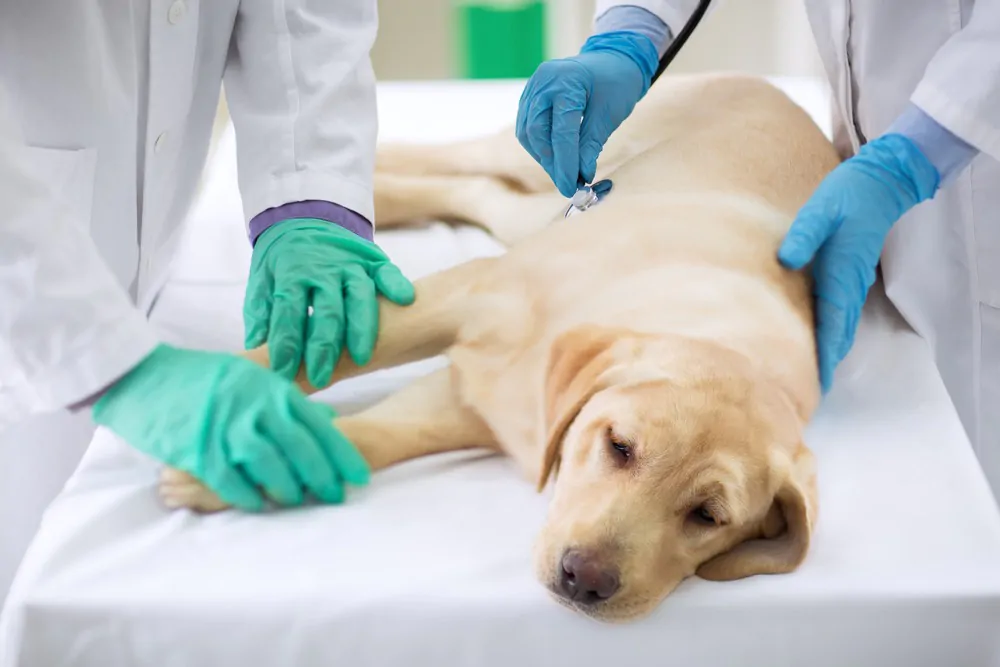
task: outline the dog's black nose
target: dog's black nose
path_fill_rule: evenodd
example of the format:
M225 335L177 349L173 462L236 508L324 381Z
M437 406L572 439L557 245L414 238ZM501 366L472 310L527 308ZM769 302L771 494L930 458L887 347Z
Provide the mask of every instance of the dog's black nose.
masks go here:
M602 562L596 555L579 550L572 549L565 552L561 560L561 574L557 592L566 598L582 604L594 604L610 598L617 592L620 586L619 577L617 569Z

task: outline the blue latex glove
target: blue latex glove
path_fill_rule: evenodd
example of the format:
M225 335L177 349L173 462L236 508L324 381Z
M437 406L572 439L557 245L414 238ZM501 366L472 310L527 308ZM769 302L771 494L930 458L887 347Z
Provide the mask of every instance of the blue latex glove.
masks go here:
M850 350L867 293L875 279L876 268L887 236L894 223L913 206L934 196L940 181L937 170L913 142L900 134L888 134L869 142L853 157L842 163L827 176L798 214L779 249L778 260L789 269L798 270L811 262L816 302L817 348L821 383L824 393L830 389L835 368Z
M572 197L579 183L590 183L595 179L597 158L609 137L627 117L648 89L658 62L656 48L648 37L630 30L599 34L589 38L577 56L542 63L528 82L520 99L516 123L516 136L521 144L549 175L563 196Z
M253 511L263 509L265 496L283 505L301 505L305 490L326 503L340 503L344 497L344 483L367 485L370 472L367 462L332 424L330 408L311 401L289 381L246 359L227 354L179 349L162 344L104 393L94 406L93 417L137 449L173 467L193 475L233 507Z

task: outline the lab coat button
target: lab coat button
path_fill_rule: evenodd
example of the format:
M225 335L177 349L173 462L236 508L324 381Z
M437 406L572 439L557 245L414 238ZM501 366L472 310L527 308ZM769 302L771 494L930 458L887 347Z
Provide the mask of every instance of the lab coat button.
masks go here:
M162 132L156 139L154 143L154 152L159 153L165 143L167 135L167 132Z
M186 6L184 0L175 0L168 9L168 21L172 24L176 24L180 22L186 13Z

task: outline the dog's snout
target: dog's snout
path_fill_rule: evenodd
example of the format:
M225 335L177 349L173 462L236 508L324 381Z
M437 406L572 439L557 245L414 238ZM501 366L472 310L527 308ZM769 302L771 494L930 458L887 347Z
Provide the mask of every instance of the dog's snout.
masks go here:
M558 591L562 596L579 603L594 604L609 599L618 591L620 584L617 568L610 566L595 554L574 549L565 552L561 560L561 570Z

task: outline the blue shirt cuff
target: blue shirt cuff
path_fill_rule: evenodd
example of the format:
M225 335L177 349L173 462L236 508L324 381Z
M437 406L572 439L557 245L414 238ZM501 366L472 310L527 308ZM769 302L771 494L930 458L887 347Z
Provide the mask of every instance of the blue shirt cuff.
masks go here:
M261 234L275 224L289 219L308 218L323 220L340 226L368 241L373 241L373 224L358 213L334 203L320 200L304 200L306 201L293 202L265 210L252 218L249 224L249 237L252 246Z
M604 13L596 20L594 34L601 34L620 31L636 32L651 40L657 52L661 59L673 39L673 35L668 25L653 13L643 8L631 5L622 5L613 7Z
M898 134L904 136L916 145L938 172L941 184L944 185L963 171L979 153L977 149L956 136L913 103L909 103L906 109L890 126L885 134Z

